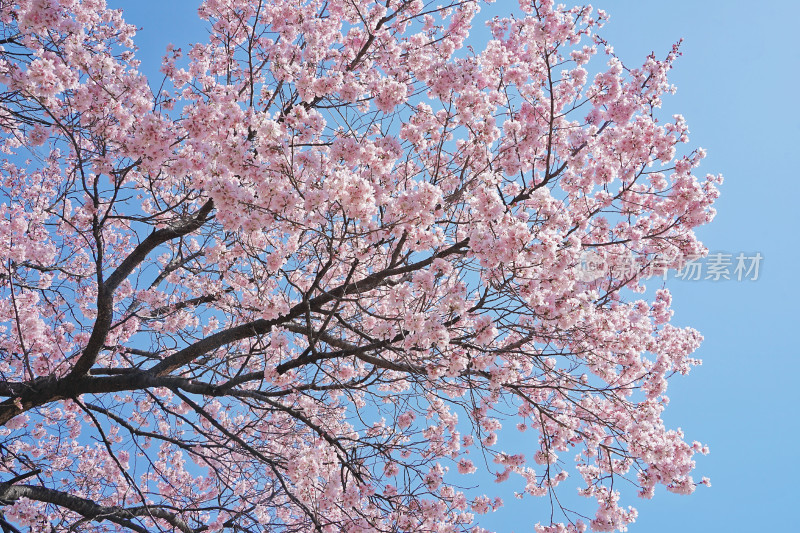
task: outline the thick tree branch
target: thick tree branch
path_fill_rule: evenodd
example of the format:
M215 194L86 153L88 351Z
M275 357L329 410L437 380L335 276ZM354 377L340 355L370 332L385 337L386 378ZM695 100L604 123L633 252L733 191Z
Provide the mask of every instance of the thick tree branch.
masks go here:
M193 529L181 518L177 515L155 506L144 506L127 508L103 506L89 499L78 497L71 494L40 486L30 485L12 485L8 483L0 483L0 501L11 502L24 498L56 505L74 512L86 518L99 522L107 520L132 530L138 533L148 533L147 529L142 526L131 521L131 519L145 517L164 520L178 530L184 533L196 533L206 528Z
M225 330L209 336L167 357L149 370L152 374L165 375L170 373L200 356L214 351L226 345L257 335L269 333L273 328L298 318L308 311L319 312L323 306L336 299L349 294L363 294L379 286L388 278L419 270L428 266L436 259L463 252L470 242L467 238L423 260L400 267L386 269L367 276L361 280L344 284L307 301L298 303L286 314L271 320L260 319Z
M122 281L157 247L166 242L191 233L200 228L208 219L214 205L212 200L208 200L191 219L176 226L159 229L153 232L139 244L98 288L97 305L97 314L92 333L80 357L71 371L71 375L79 375L87 373L94 364L99 353L105 344L105 340L113 319L113 294Z

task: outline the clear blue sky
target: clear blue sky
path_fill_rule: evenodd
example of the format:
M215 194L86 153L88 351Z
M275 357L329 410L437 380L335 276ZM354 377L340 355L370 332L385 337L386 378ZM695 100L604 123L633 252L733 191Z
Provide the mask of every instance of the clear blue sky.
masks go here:
M665 99L664 113L682 113L690 126L693 145L706 148L709 155L700 171L725 174L716 222L699 231L711 251L764 256L758 281L670 281L677 325L690 325L700 330L706 339L698 354L705 362L688 376L671 381L669 395L673 399L664 417L670 427L682 427L690 440L697 439L710 445L712 454L699 460L697 474L711 477L712 488L700 487L691 498L660 492L653 501L635 501L641 516L629 530L635 533L792 531L800 476L797 456L799 433L795 391L800 372L799 349L791 337L800 327L797 310L800 295L791 276L800 264L799 241L791 226L799 218L796 204L800 198L798 167L792 155L799 155L800 121L798 90L800 86L800 48L797 44L797 1L677 0L662 2L627 0L602 0L593 4L610 12L612 19L603 32L623 61L634 66L653 50L662 58L676 40L684 37L683 54L671 76L679 93ZM194 15L196 5L190 0L109 0L110 5L126 8L127 20L144 28L137 37L144 72L153 73L168 41L179 45L203 39L206 34ZM539 518L532 502L507 499L508 507L491 518L491 526L501 531L528 532ZM500 15L516 6L516 1L500 0L491 8Z

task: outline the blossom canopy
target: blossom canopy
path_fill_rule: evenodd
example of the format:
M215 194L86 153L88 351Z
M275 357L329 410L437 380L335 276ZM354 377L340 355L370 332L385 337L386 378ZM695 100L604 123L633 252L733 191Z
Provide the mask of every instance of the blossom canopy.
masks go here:
M5 0L0 3L0 165L0 528L5 531L449 532L480 529L480 515L503 505L491 486L467 489L485 471L528 498L578 489L586 508L569 510L557 503L551 517L524 517L538 533L624 530L636 517L621 479L649 499L659 484L676 493L693 493L694 454L708 451L662 423L668 377L689 372L700 333L671 325L671 295L663 287L646 299L644 281L705 252L692 229L713 219L719 176L694 176L704 151L688 148L688 127L680 115L661 115L661 97L674 89L666 79L679 47L634 68L623 63L598 33L607 15L589 6L565 7L548 0L522 0L514 15L490 19L491 39L484 44L467 40L480 8L502 16L501 7L475 0L204 0L198 12L209 28L208 42L165 51L159 79L145 79L136 60L135 29L101 0Z

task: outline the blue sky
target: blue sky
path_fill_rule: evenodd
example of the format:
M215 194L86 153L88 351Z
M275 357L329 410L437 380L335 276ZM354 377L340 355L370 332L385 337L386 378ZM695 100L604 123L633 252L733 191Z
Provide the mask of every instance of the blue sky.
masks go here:
M660 492L653 501L635 501L641 516L629 531L652 533L771 530L790 530L790 509L795 508L800 476L797 454L800 431L795 403L796 380L800 374L797 343L790 340L798 325L798 291L790 276L800 264L799 241L791 226L797 219L800 185L793 155L800 154L800 116L797 92L800 85L800 51L796 36L797 3L790 0L756 3L731 0L677 0L669 2L607 0L594 3L611 14L611 21L602 32L625 62L634 66L652 51L662 58L674 42L683 37L682 55L671 76L679 91L664 100L664 114L683 113L691 129L692 145L705 147L709 154L699 171L725 175L716 222L698 231L712 252L763 256L758 281L670 281L676 324L695 327L706 337L698 355L705 363L687 376L671 380L669 395L672 401L665 415L668 426L683 428L689 440L699 440L711 446L711 454L698 460L697 474L711 477L712 488L700 487L691 498ZM144 28L137 37L144 72L154 73L168 41L180 45L205 38L203 27L196 22L194 1L108 0L111 6L125 7L127 20ZM531 532L541 505L506 498L509 507L490 518L491 526L501 531ZM516 6L516 1L500 0L491 8L500 15Z

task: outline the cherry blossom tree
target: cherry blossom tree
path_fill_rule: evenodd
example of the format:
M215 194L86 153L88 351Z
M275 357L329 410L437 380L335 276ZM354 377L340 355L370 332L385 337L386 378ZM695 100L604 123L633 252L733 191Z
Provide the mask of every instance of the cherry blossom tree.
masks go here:
M688 373L701 337L695 330L672 327L669 291L646 292L645 279L705 252L692 229L711 220L720 177L693 175L704 151L686 148L688 128L680 115L661 115L661 97L673 90L666 77L679 50L627 67L598 34L607 15L588 6L567 8L546 0L522 0L512 17L489 19L490 39L478 50L467 43L478 10L504 8L469 0L205 0L198 12L209 28L208 43L166 50L159 79L146 79L138 70L133 27L101 0L2 0L0 45L2 188L0 207L0 526L3 532L300 531L340 532L480 531L480 515L502 506L495 486L476 482L483 470L523 498L551 497L553 517L520 517L520 525L541 533L624 530L637 516L627 497L651 497L659 485L686 495L708 480L693 481L694 455L707 449L662 422L668 376ZM567 509L556 496L578 486L585 508ZM600 268L586 272L586 254L603 259Z

